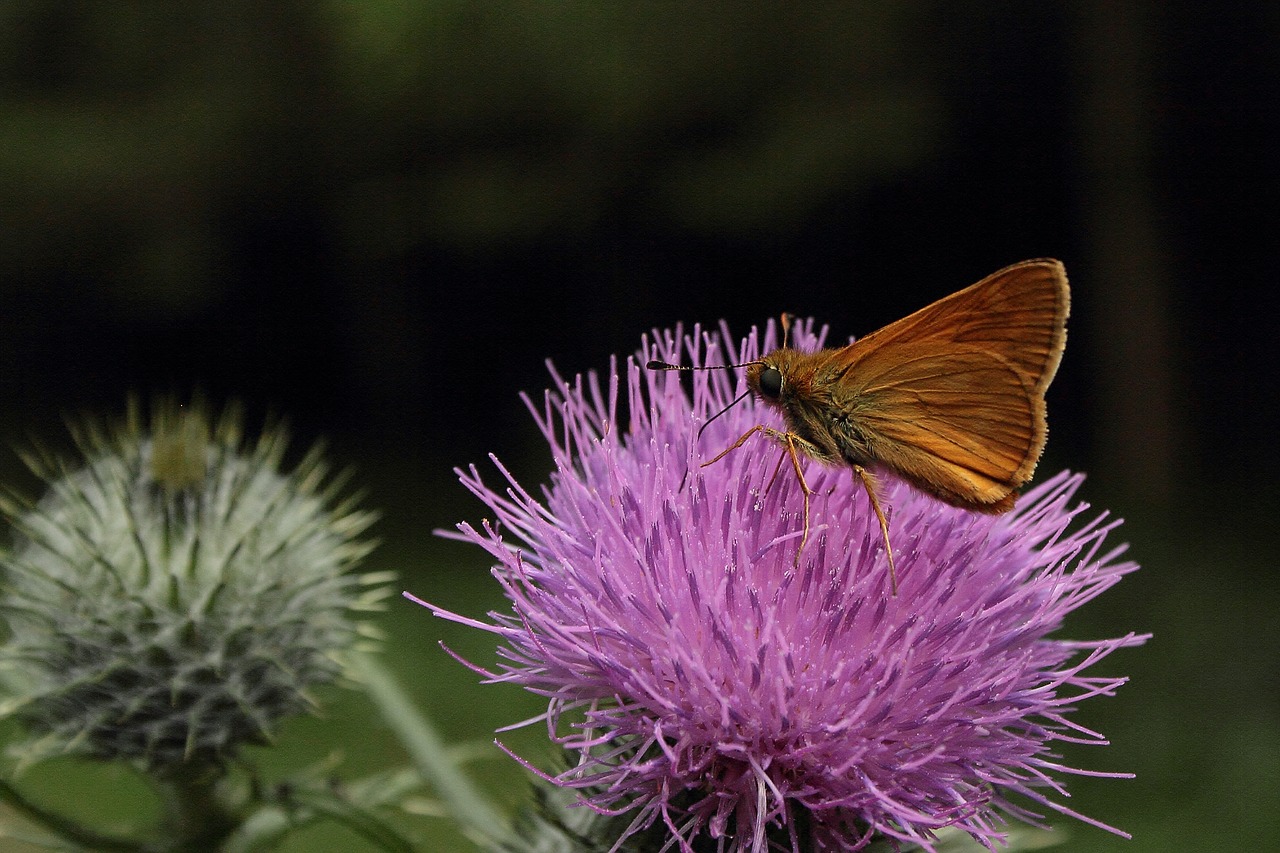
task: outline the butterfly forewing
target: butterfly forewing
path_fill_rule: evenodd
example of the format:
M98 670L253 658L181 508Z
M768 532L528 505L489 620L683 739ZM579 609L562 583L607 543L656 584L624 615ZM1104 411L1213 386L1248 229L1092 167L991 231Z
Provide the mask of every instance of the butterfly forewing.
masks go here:
M865 435L874 459L927 492L955 504L997 512L1011 507L1012 493L1031 477L1047 435L1043 394L1061 359L1069 297L1063 265L1048 260L1024 262L1002 270L832 354L830 370L848 417Z
M964 344L989 351L1006 361L1027 379L1030 388L1043 394L1055 374L1065 343L1065 323L1069 309L1069 292L1064 267L1058 260L1027 260L998 271L971 286L939 300L855 342L843 350L848 367L863 375L875 373L898 357L895 344L927 341L937 344Z

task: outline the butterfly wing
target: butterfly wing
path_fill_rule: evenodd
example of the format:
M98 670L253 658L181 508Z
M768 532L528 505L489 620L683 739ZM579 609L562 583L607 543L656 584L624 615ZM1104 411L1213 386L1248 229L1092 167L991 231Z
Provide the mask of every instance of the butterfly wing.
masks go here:
M831 380L841 389L849 423L875 460L926 491L956 505L996 512L1012 507L1015 490L1031 477L1047 437L1044 392L1056 372L1064 344L1070 292L1062 265L1049 259L1015 264L833 353L829 366Z
M896 356L893 346L906 343L965 344L997 354L1043 394L1056 372L1065 342L1065 323L1069 310L1069 289L1063 264L1053 259L1027 260L999 270L975 284L939 300L902 319L864 337L842 351L849 366L867 362L891 362Z

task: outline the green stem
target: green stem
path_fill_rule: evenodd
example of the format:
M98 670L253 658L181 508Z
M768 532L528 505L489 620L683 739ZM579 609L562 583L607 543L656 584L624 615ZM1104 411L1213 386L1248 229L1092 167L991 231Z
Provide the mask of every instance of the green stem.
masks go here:
M167 808L167 821L173 837L181 839L183 851L217 850L229 835L235 830L241 819L225 810L223 801L217 794L217 783L222 776L221 769L197 761L191 765L184 764L170 771L161 781L160 789Z
M373 655L360 655L356 668L366 685L368 694L408 750L419 772L431 786L459 824L480 836L500 842L514 841L507 822L499 812L450 758L442 740L427 718L420 713L392 675Z

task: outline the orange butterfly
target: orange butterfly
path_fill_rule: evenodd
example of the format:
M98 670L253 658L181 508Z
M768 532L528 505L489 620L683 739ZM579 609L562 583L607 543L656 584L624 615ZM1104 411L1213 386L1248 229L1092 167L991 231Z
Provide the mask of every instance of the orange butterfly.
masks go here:
M714 463L761 431L784 445L804 494L804 533L796 560L808 539L811 490L802 473L800 453L828 465L848 465L863 485L879 522L888 555L893 592L898 588L888 526L871 469L882 468L953 506L997 514L1013 508L1018 488L1030 480L1047 438L1044 394L1057 369L1064 347L1070 292L1062 263L1042 258L1015 264L846 346L805 353L783 346L758 360L728 367L746 367L748 389L784 415L785 432L758 424L706 464ZM687 369L653 360L650 369Z

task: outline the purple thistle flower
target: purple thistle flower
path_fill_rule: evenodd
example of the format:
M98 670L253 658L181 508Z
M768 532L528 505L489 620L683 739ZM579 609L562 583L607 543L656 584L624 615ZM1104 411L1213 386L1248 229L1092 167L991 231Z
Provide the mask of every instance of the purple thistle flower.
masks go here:
M722 364L728 335L658 333L627 366L624 386L614 361L606 384L595 375L556 381L541 407L525 398L553 452L557 472L538 499L493 460L507 482L500 490L486 486L474 466L459 477L493 512L496 520L452 534L487 549L513 610L481 623L427 604L437 615L492 632L502 639L500 671L480 673L549 698L545 718L552 740L576 756L574 767L548 778L602 814L630 814L629 834L662 823L683 852L698 838L720 839L719 850L860 850L878 836L934 850L934 831L956 826L990 848L1003 839L1004 813L1041 826L1044 807L1122 833L1061 806L1061 773L1118 776L1063 767L1052 750L1054 740L1105 745L1104 737L1068 719L1081 699L1113 693L1126 678L1085 676L1086 669L1118 648L1142 644L1146 635L1085 642L1047 638L1068 614L1138 567L1118 560L1125 546L1103 550L1105 537L1119 522L1102 515L1082 521L1086 505L1070 505L1083 477L1064 472L1029 490L1010 514L991 516L958 510L886 476L881 487L898 561L899 595L890 596L887 560L875 517L849 470L805 464L813 490L810 541L795 564L803 527L801 489L787 466L774 478L782 448L765 438L754 438L710 467L698 467L757 423L783 427L776 413L748 399L713 422L696 442L697 429L745 388L739 371L692 373L692 401L676 374L647 372L638 366L652 358L695 365ZM760 342L753 331L732 360L749 361L778 344L772 323ZM818 347L824 335L806 321L792 330L798 347Z

